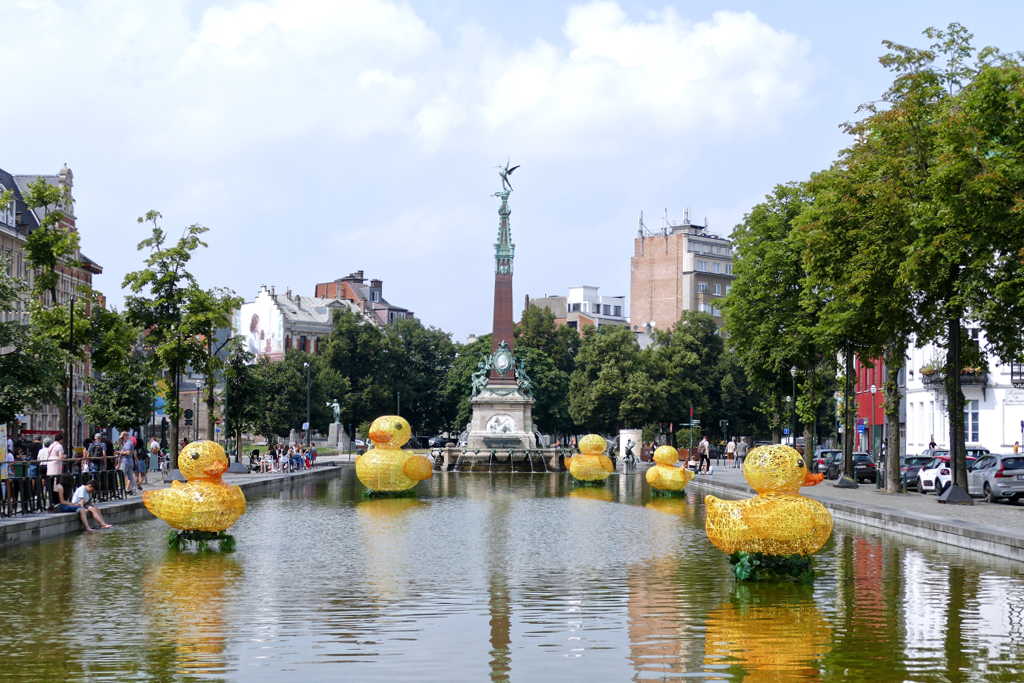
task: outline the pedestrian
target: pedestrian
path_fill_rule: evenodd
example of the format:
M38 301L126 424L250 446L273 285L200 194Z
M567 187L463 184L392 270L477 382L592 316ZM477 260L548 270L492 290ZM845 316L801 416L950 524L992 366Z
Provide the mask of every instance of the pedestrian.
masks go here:
M736 448L735 437L732 437L728 443L727 443L725 451L726 451L727 465L731 468L735 467L735 456Z
M47 462L47 476L57 477L62 474L65 456L63 443L64 436L62 432L58 432L53 441L48 449L46 458Z
M105 467L106 445L104 444L100 433L96 433L87 450L89 454L90 466L90 470L94 473L99 471Z
M316 444L311 444L310 455L311 466L314 467L316 466L316 461L318 453Z
M103 530L113 526L105 522L98 508L90 504L91 496L99 488L97 483L93 478L75 489L70 502L65 499L66 492L73 487L73 479L68 475L62 475L53 488L52 498L57 512L72 513L78 513L86 531L90 532L95 531L90 527L86 515L90 512Z
M139 489L147 482L148 463L147 461L146 450L136 439L136 447L134 451L134 455L136 462L136 478Z
M0 463L0 497L0 511L7 516L12 516L14 511L13 499L14 499L12 487L14 483L13 478L14 472L11 464L16 460L11 450L7 450L4 455L2 463Z
M28 470L28 476L33 479L38 476L38 463L40 452L43 448L41 435L35 434L28 448L29 463Z
M137 489L134 470L134 451L132 442L128 437L128 433L123 431L120 435L121 443L121 447L119 451L120 460L119 467L124 476L124 485L128 495L133 496L137 494Z
M706 436L704 436L698 446L699 463L698 465L700 473L707 474L710 467L710 455L709 450L710 446Z
M147 448L148 448L148 456L151 458L156 457L157 461L157 466L159 469L160 461L160 446L159 442L154 434L151 438Z
M928 445L928 448L934 450L936 447L936 441L935 443L934 438L933 434L930 438L930 441Z
M1014 454L1015 454L1019 453L1019 449L1020 445L1019 441L1015 441L1014 446Z
M745 440L745 437L740 437L740 441L736 447L736 466L742 469L748 450L748 445Z

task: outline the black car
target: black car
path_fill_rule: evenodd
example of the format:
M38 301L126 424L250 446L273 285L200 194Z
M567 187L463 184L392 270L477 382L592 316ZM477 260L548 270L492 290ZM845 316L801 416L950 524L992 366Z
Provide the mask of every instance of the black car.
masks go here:
M450 442L454 443L454 440L447 437L436 436L434 437L430 437L428 441L428 446L431 448L441 448L445 446Z
M908 490L917 486L917 476L922 466L930 462L932 456L922 455L915 456L906 456L900 459L900 476L904 488Z
M856 481L869 480L875 482L877 475L877 470L875 464L870 455L865 452L855 452L853 455L855 473L853 477ZM826 477L829 479L838 479L839 476L843 469L842 451L832 454L826 468Z

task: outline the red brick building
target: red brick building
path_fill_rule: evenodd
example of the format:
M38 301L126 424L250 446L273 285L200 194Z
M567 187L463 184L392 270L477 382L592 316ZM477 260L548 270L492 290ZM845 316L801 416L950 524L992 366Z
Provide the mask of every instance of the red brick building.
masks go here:
M331 282L318 283L315 287L314 297L322 299L331 299L348 301L356 305L361 312L380 326L386 325L398 320L414 317L413 311L390 304L382 295L382 280L372 279L367 283L362 270Z

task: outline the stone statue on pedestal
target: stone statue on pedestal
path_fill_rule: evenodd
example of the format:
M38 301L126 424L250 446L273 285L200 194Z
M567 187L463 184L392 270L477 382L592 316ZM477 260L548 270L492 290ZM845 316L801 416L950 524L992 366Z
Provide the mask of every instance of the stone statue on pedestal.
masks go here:
M334 423L340 424L341 408L337 400L334 398L333 402L327 403L326 406L332 408L334 420Z

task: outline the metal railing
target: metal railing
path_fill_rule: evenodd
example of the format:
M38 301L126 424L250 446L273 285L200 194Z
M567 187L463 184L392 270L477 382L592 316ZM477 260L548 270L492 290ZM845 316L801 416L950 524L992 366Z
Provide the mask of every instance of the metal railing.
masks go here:
M46 475L46 467L53 460L21 460L5 463L15 476L4 479L2 495L0 499L0 517L42 513L49 511L53 506L53 487L59 477L65 475L71 476L76 488L95 478L99 489L92 494L92 501L101 502L125 499L127 493L123 471L115 469L81 472L83 458L67 458L59 461L62 466L61 475ZM37 465L37 475L29 477L28 472L31 465ZM117 459L109 456L107 466L113 466ZM65 491L65 499L69 501L73 491Z

